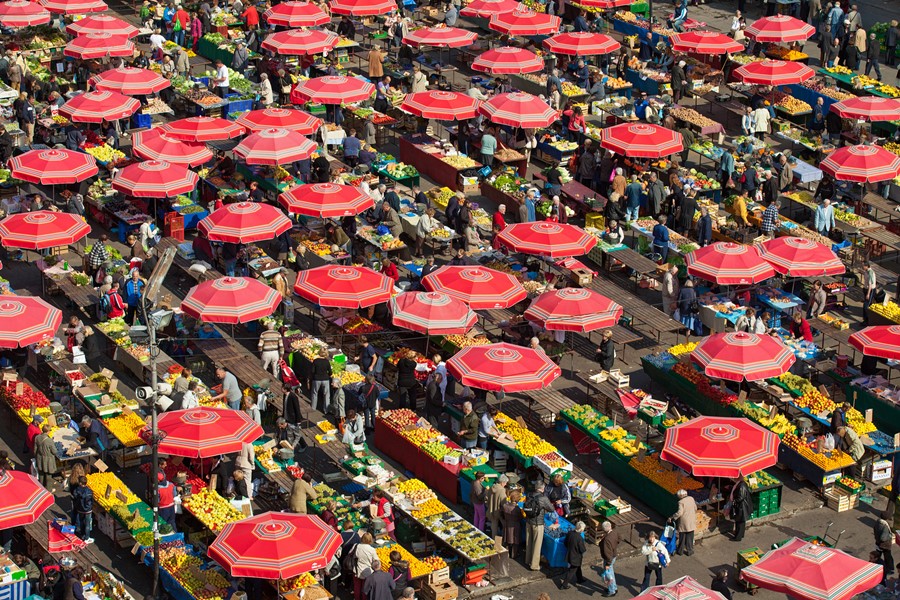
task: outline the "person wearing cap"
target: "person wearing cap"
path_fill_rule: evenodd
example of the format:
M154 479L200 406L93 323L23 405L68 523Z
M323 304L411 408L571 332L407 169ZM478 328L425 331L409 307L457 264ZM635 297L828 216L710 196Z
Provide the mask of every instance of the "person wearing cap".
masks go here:
M865 75L868 77L873 67L875 71L877 80L881 81L882 77L879 64L880 54L880 44L876 39L876 33L870 33L868 45L865 55L866 61Z

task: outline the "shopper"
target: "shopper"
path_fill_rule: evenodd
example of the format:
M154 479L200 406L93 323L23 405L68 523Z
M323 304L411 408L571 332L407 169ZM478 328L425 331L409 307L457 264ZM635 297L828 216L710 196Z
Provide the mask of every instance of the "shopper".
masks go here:
M814 227L819 234L826 237L830 237L831 232L835 225L834 210L830 198L825 197L821 204L816 207L814 215Z
M261 354L262 366L263 370L271 371L274 377L278 377L279 371L279 364L283 356L284 346L281 334L275 330L275 321L270 321L266 324L266 328L260 335L257 348Z
M486 510L486 516L490 524L490 533L495 538L502 537L501 525L502 517L502 507L507 499L507 487L509 480L508 476L504 474L499 477L490 488L488 495Z
M318 494L312 484L312 478L308 473L304 473L300 479L295 480L292 485L289 504L291 512L302 514L308 514L307 503L318 499Z
M373 547L374 539L371 533L367 532L361 536L360 541L350 552L353 559L350 563L353 567L354 583L353 581L354 600L364 600L365 597L363 589L366 577L373 571L377 562L380 571L380 565L375 548Z
M602 534L599 543L603 569L601 576L606 584L607 588L604 597L611 597L617 595L617 586L614 569L617 556L617 549L619 542L619 535L610 522L605 520L601 525Z
M742 541L746 530L746 524L753 511L753 505L752 498L749 486L741 474L734 480L734 484L729 498L730 510L730 515L734 523L733 537L734 541Z
M34 438L35 465L38 472L41 484L52 493L56 491L53 479L53 476L57 469L57 459L55 442L50 436L51 427L47 424L43 424L41 428L41 433Z
M676 494L678 498L678 510L670 517L670 521L675 522L678 538L676 554L680 555L691 556L694 552L694 535L696 527L696 520L697 506L695 500L688 495L687 491L683 489L679 489Z
M521 493L517 490L510 492L508 499L502 502L501 507L502 540L504 545L507 549L511 559L516 559L521 541L521 526L523 514L523 510L519 507L518 503L521 499Z
M418 381L416 377L417 362L407 355L401 358L397 364L397 371L398 373L396 386L398 395L398 407L412 409L415 413L417 402L417 395Z
M331 401L330 396L330 389L332 373L331 361L328 358L328 350L325 348L321 348L317 356L312 363L312 380L310 398L311 407L314 411L319 410L319 397L322 396L322 403L321 408L322 412L327 412L330 406Z
M573 583L582 584L586 583L587 579L583 576L582 566L586 550L586 546L583 535L585 528L584 522L578 520L574 529L569 531L565 538L566 552L566 559L568 563L568 568L565 575L561 589L565 590L570 588Z
M486 513L486 506L488 490L485 483L485 473L482 471L475 471L475 478L471 486L470 501L473 507L473 525L480 531L485 531Z
M719 593L727 600L732 600L732 595L727 583L729 574L727 568L724 568L718 571L710 587L710 589Z
M471 402L467 401L463 404L463 416L461 420L460 427L458 434L462 447L468 449L475 448L477 444L477 440L479 421L477 414L474 411Z
M82 539L85 543L90 544L94 541L91 535L92 529L92 514L94 497L93 492L87 484L87 478L83 475L79 477L77 488L72 493L72 497L75 520L76 535Z
M145 283L140 276L140 272L136 269L132 269L131 274L131 278L125 283L125 300L127 304L127 309L125 317L126 323L131 324L135 324L140 306Z
M544 532L545 515L554 512L554 507L544 493L545 486L541 481L535 485L534 492L528 498L523 506L526 522L526 553L525 562L527 567L532 571L540 571L541 550Z
M393 592L395 589L395 584L390 574L381 569L381 561L376 558L372 562L370 572L365 578L362 591L367 600L394 600Z
M886 578L894 573L894 563L892 555L893 533L891 521L893 514L892 508L893 504L888 503L888 508L881 512L874 526L874 533L876 549L880 554L884 564L884 575L882 584Z
M670 556L666 547L659 539L656 531L650 531L642 547L641 552L645 557L644 577L641 589L646 591L650 586L651 575L655 574L656 581L655 585L659 586L663 585L663 569L669 564Z
M390 552L390 566L388 572L395 586L392 595L395 600L401 597L412 577L408 561L403 560L399 551L394 550Z

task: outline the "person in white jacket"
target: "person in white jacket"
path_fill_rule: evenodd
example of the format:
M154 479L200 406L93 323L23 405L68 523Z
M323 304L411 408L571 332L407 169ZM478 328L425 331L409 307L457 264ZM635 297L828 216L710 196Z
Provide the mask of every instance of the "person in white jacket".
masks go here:
M656 532L652 531L648 535L645 543L642 547L641 552L646 558L646 563L644 569L644 577L641 590L645 590L650 587L650 582L651 576L655 571L656 577L656 586L663 585L663 571L664 565L668 565L670 560L670 556L664 544L660 541ZM662 564L660 559L662 556Z
M377 552L373 546L374 539L371 533L366 532L361 538L360 543L356 545L354 552L355 567L353 572L354 578L354 600L363 600L363 586L365 578L372 572L372 566L374 562L378 560Z

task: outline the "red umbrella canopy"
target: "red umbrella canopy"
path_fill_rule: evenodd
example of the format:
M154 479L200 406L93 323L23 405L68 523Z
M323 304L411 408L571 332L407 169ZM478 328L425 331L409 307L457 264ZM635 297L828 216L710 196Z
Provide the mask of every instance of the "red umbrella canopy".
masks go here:
M118 171L112 180L112 187L119 192L136 197L149 198L164 198L188 193L194 190L199 179L198 175L182 165L174 164L164 161L149 160L139 163L131 164Z
M234 154L244 160L247 164L266 165L276 165L287 164L309 158L317 151L317 145L299 133L285 129L270 128L250 134L239 144L233 150Z
M545 388L561 375L561 369L543 351L505 343L491 344L464 348L447 361L447 371L465 386L491 391L518 392Z
M478 36L477 33L456 27L442 27L425 27L410 32L402 41L413 46L429 46L455 48L468 46L474 43Z
M141 159L167 161L171 163L188 165L193 167L201 165L213 159L213 152L203 144L184 142L172 138L159 128L134 133L132 137L132 152Z
M471 17L489 18L494 14L513 11L521 6L518 0L473 0L460 11L460 16Z
M558 119L558 112L538 97L523 92L510 92L496 95L478 106L478 111L494 123L525 128L538 128L547 127Z
M400 106L401 110L423 118L443 120L461 120L474 118L477 113L478 101L465 94L447 91L422 91L406 95Z
M293 131L303 135L312 135L322 126L322 120L306 112L300 110L280 108L269 108L244 112L234 121L252 132L275 128Z
M804 238L796 237L778 237L761 243L756 246L758 252L761 257L773 266L776 272L793 277L813 277L829 275L839 275L845 272L845 266L830 247Z
M691 359L702 367L708 376L733 381L756 381L779 376L788 371L796 359L794 352L773 336L739 332L713 334L701 341L691 354Z
M502 47L484 51L470 66L475 71L499 74L517 74L541 71L544 67L544 60L530 51L522 48L508 47Z
M632 600L724 600L724 596L717 592L706 588L687 575L663 586L654 586L647 589L637 596Z
M262 427L257 424L243 411L224 408L197 407L189 409L164 413L159 417L158 429L166 435L159 445L159 453L168 455L195 458L202 458L239 452L245 443L252 443L264 433Z
M233 121L218 117L191 117L170 122L162 126L167 135L174 139L191 142L200 142L219 141L236 138L246 133L245 127Z
M513 275L485 267L445 265L426 276L422 281L425 290L443 293L467 303L474 310L508 308L526 298L527 294L523 286Z
M117 36L106 33L93 33L78 36L66 44L64 55L69 57L81 59L92 59L108 57L130 57L134 55L135 47L133 43L124 36Z
M127 118L134 114L140 107L140 101L116 92L94 91L77 95L66 102L59 110L62 115L74 122L100 123L105 120L109 121Z
M820 169L838 180L862 183L871 183L892 180L900 175L900 157L880 146L868 145L843 146L829 154L820 164Z
M438 292L407 292L396 296L390 300L390 307L393 318L392 322L396 326L431 335L444 335L465 334L472 328L477 320L477 315L462 301Z
M68 15L73 15L102 12L108 11L108 6L101 0L40 0L40 4L52 13L60 13Z
M605 34L586 32L570 32L558 34L543 41L543 45L548 51L557 54L584 56L602 55L617 51L622 45L611 37Z
M66 26L66 31L71 35L79 35L103 33L131 38L135 36L139 33L138 29L125 21L109 15L90 15Z
M673 426L666 431L665 443L660 455L661 459L672 463L697 477L721 477L732 478L753 473L772 466L777 462L780 439L776 434L744 418L701 417Z
M48 509L54 504L54 496L34 477L28 473L19 471L4 470L0 472L0 495L3 499L0 509L0 530L6 530L30 524L34 522Z
M336 76L324 76L309 79L301 82L292 90L290 99L292 103L302 104L311 100L323 104L337 104L359 102L369 99L375 91L375 85L356 77Z
M330 3L331 13L338 15L368 16L389 14L397 9L397 5L395 0L332 0Z
M780 85L797 84L812 78L815 74L814 70L804 64L797 62L774 60L765 60L750 63L740 67L734 71L735 76L743 83L765 85Z
M0 23L7 27L16 28L40 25L45 24L50 22L51 18L50 12L48 11L39 4L25 0L9 0L4 2L0 3Z
M856 595L874 587L882 581L884 567L852 556L836 549L795 538L779 548L766 553L761 559L741 570L741 577L748 582L763 588L806 600L849 600Z
M664 127L643 123L625 123L611 127L603 128L601 138L601 146L623 156L647 158L661 158L683 150L684 148L681 134Z
M722 33L705 31L692 31L673 35L670 39L673 50L677 52L685 52L699 54L709 54L714 55L732 52L739 52L745 49L743 45L732 38Z
M391 298L393 291L393 279L366 267L338 266L326 266L304 270L299 273L294 288L295 293L319 306L341 308L362 308L386 302Z
M632 0L585 0L581 3L585 6L604 9L608 10L620 7L630 6Z
M203 282L190 289L181 304L181 310L188 315L208 323L234 324L250 322L273 314L281 300L281 296L275 289L256 279L245 277L224 277L217 279Z
M690 252L686 257L688 274L724 285L745 285L758 283L775 276L775 271L770 264L763 259L755 248L731 242L717 242L708 246Z
M319 30L290 30L270 34L262 43L262 47L276 54L293 55L299 55L322 54L331 51L338 43L340 39L336 34Z
M326 218L335 218L356 215L374 206L374 200L367 194L353 186L330 183L318 183L301 185L279 195L279 202L290 213Z
M850 345L859 350L865 355L890 360L900 360L900 325L881 325L879 326L870 326L852 334L849 339Z
M280 3L268 9L264 14L265 21L271 25L295 28L300 27L313 27L329 23L332 19L324 10L310 2L294 2L290 1Z
M171 82L151 70L131 67L124 67L105 71L91 78L88 83L98 90L118 92L127 95L146 95L158 92L169 87Z
M745 31L747 37L758 42L767 42L780 43L806 41L815 33L815 28L803 21L787 15L777 15L761 18L753 22Z
M526 319L539 324L547 330L577 331L583 333L615 326L623 315L623 308L608 298L592 290L581 288L564 288L545 292L534 299L525 313Z
M597 238L589 234L579 227L575 226L548 221L521 223L509 225L498 234L497 240L502 244L517 252L542 256L559 257L581 256L590 251L597 244Z
M560 17L536 12L530 9L523 7L510 11L492 15L489 24L490 29L514 36L550 35L559 32L561 21Z
M38 343L55 335L62 322L62 314L60 310L53 307L43 300L36 297L8 296L0 300L0 348L12 348L23 347Z
M341 535L316 515L296 514L277 512L268 512L227 524L208 548L208 555L221 565L234 577L250 577L282 580L325 568L334 556L342 541Z
M894 98L884 98L872 96L855 97L832 104L829 109L843 118L874 121L892 121L900 119L900 99Z
M20 213L9 216L0 221L0 237L4 246L32 250L36 250L69 245L83 238L91 231L91 227L79 216L73 214L53 211L36 211L27 213Z
M94 157L81 152L58 149L43 150L35 149L11 158L8 163L12 176L25 181L47 185L56 185L77 183L96 175L99 171Z
M271 205L252 202L240 202L223 205L198 223L198 232L213 241L241 244L270 240L290 230L293 224L277 207Z

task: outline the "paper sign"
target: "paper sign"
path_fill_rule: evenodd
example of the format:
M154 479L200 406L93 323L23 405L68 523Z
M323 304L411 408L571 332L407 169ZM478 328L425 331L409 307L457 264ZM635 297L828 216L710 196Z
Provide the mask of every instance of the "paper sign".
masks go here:
M900 433L898 433L894 435L894 447L900 447Z
M111 394L116 391L118 383L118 379L110 379L109 384L108 392Z
M110 484L107 484L107 486L104 493L104 498L108 499L112 494L113 490Z
M680 420L681 416L680 412L678 411L676 407L670 405L670 409L676 421Z
M3 375L3 380L4 382L9 381L16 381L18 377L18 376L16 372L4 372Z
M209 487L209 489L215 490L217 487L218 474L213 472L210 476Z
M820 384L818 387L818 391L824 396L827 398L830 398L830 394L825 386Z
M24 391L24 383L20 382L16 384L15 393L18 396L22 395Z
M873 408L872 410L871 408L866 410L864 416L866 424L867 423L872 423L873 415Z
M49 415L47 418L47 424L52 428L56 428L57 426L57 421L55 415Z
M141 543L137 543L132 547L131 552L133 555L137 555L141 548Z
M93 464L94 468L99 472L104 472L108 470L108 466L101 459L97 459Z
M128 498L122 491L117 489L115 492L116 498L119 499L122 503L126 503L128 499Z
M274 439L270 439L262 445L262 449L264 450L268 450L274 448L277 444L277 443Z
M127 416L133 413L133 411L131 407L127 405L124 405L122 409L122 413Z
M103 394L101 397L100 402L101 406L106 406L112 403L112 400L108 394Z
M110 370L106 368L103 368L100 373L102 376L108 379L112 379L114 377L114 373Z
M777 414L777 408L776 406L772 406L769 411L769 418L774 418Z
M747 399L747 395L748 397L746 390L741 390L739 396L738 395L739 402L745 402Z

